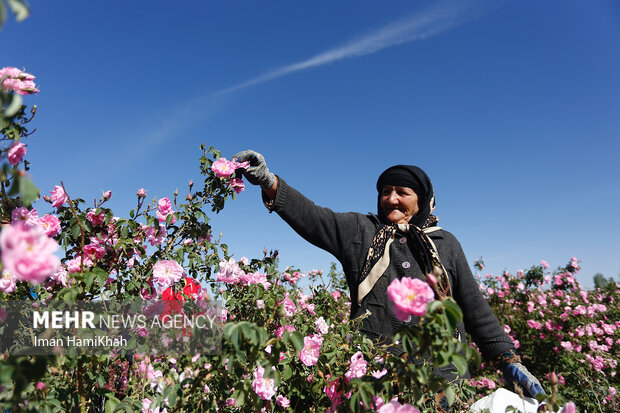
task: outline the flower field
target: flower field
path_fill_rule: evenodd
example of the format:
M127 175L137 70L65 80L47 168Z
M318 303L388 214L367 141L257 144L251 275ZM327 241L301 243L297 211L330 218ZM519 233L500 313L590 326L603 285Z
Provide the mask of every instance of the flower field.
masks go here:
M212 237L207 212L216 213L245 188L237 169L248 166L222 157L216 149L203 147L198 165L204 178L200 183L190 182L185 195L175 194L147 202L144 188L136 191L136 207L123 219L105 205L113 193L107 190L90 206L59 183L32 208L40 192L25 174L28 145L32 142L28 128L36 113L22 105L10 108L16 94L37 93L34 76L8 67L3 72L2 149L3 169L0 243L2 266L0 299L32 302L120 300L134 297L179 302L221 302L222 342L215 354L182 352L172 355L113 350L103 355L66 355L18 356L8 351L0 357L0 407L14 411L231 411L368 411L391 412L436 411L436 394L442 391L454 411L466 410L471 401L504 384L496 369L481 362L476 350L458 341L451 335L463 314L452 300L435 301L429 285L418 280L390 286L388 293L401 320L413 315L421 317L421 324L401 331L397 339L405 350L403 357L394 357L388 347L375 344L357 332L358 320L349 320L349 300L343 276L333 266L329 272L279 269L277 252L264 251L263 257L234 259L232 249ZM533 374L540 378L548 394L547 403L558 408L570 400L582 411L618 411L616 372L620 349L619 286L615 283L594 291L583 290L575 278L580 262L573 257L566 266L552 272L544 261L526 271L499 275L483 274L483 261L476 261L481 289ZM463 373L469 364L473 379L449 383L434 373L437 368L452 364ZM8 316L0 307L0 330ZM148 338L148 328L137 333Z

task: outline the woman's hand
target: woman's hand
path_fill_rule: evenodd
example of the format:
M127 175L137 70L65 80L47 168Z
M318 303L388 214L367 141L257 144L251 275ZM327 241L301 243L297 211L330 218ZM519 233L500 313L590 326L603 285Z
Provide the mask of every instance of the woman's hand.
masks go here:
M237 159L237 161L242 162L248 161L250 165L248 168L241 170L247 181L254 185L260 185L270 199L274 199L277 189L277 177L269 171L264 158L260 153L251 150L247 150L238 153L232 157Z
M534 397L538 394L545 394L545 393L540 383L527 369L523 364L516 362L518 363L509 363L503 368L504 378L508 381L519 386L520 388L524 390L525 396Z

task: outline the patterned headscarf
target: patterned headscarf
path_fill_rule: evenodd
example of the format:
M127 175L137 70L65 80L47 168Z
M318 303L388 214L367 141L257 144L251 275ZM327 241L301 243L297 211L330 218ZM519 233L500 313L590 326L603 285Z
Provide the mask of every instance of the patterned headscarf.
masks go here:
M390 224L385 215L381 207L381 197L383 186L388 185L412 188L418 197L418 206L419 210L417 214L413 216L409 223L421 228L425 226L432 226L433 224L427 224L427 220L431 217L432 212L435 207L434 192L432 183L426 173L421 169L415 166L409 165L397 165L387 169L379 176L376 186L378 193L378 216L382 223L386 224ZM437 220L435 216L435 225Z

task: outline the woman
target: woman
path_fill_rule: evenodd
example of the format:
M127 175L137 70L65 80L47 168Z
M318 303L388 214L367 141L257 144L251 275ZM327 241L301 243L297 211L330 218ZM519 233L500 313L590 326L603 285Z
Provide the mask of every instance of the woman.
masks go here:
M489 306L481 294L459 243L453 235L437 226L438 219L432 213L435 207L434 192L430 179L419 167L404 165L393 166L382 173L377 182L378 198L378 213L365 215L357 213L337 213L316 205L269 170L262 155L253 151L243 151L234 156L240 161L250 161L250 167L242 171L247 180L263 189L263 199L270 212L275 212L306 240L334 255L342 265L351 294L351 317L355 318L370 311L370 315L363 320L362 331L375 340L388 343L393 334L404 324L394 316L387 295L387 286L396 278L408 277L424 279L431 272L438 275L438 281L434 287L437 297L452 296L463 310L464 324L459 325L457 334L463 341L466 331L471 334L485 359L495 361L502 367L506 380L518 384L529 397L544 392L538 380L523 366L510 338L506 334ZM446 370L438 372L449 380L456 377L452 371Z

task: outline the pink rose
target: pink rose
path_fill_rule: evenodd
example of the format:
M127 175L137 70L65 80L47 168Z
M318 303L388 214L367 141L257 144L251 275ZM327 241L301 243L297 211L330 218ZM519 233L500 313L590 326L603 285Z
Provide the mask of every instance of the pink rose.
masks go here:
M11 214L11 224L19 221L24 222L28 226L41 226L41 220L36 209L29 210L24 207L20 207L14 209Z
M27 151L26 147L23 143L19 142L14 142L12 146L8 149L8 159L10 164L14 166L20 162Z
M178 281L183 277L184 271L182 266L177 262L173 260L161 260L156 263L153 267L153 279L156 284L162 289L168 288L173 284Z
M16 284L17 280L16 277L11 274L5 270L6 271L3 271L0 277L0 291L2 291L8 294L8 293L12 293L16 288Z
M7 67L0 69L0 87L1 87L9 91L15 91L15 93L22 95L26 95L39 92L34 82L35 76L20 70L14 67Z
M541 265L542 265L544 269L548 269L549 267L549 265L545 260L541 260Z
M52 203L52 207L58 208L65 204L68 200L68 196L66 194L64 190L61 186L56 185L52 191L50 192L51 196Z
M560 412L563 413L577 413L577 409L575 403L571 402L567 402L562 408Z
M45 234L49 237L54 237L60 233L61 229L60 220L54 215L47 214L40 218L40 224Z
M67 274L68 274L67 270L64 265L59 265L51 276L52 280L59 282L59 283L65 287L67 286Z
M140 188L137 192L137 196L141 198L147 197L146 196L146 190L144 188Z
M251 164L247 161L243 162L238 162L236 157L231 160L233 166L235 170L238 169L245 169L249 167L250 165Z
M270 378L264 376L264 367L260 366L255 369L254 374L253 388L254 392L263 400L270 400L275 394L275 383L274 379Z
M527 320L527 324L530 328L538 330L542 328L542 324L539 322L532 320Z
M104 257L105 255L105 250L103 246L99 244L90 244L85 246L84 247L84 256L88 258L92 261L98 260Z
M294 302L288 298L285 298L282 304L285 311L285 316L290 317L294 315L296 307Z
M295 331L295 327L292 325L288 325L284 326L281 326L276 330L275 334L278 338L282 338L283 335L285 331L291 332Z
M48 238L38 226L30 227L22 222L18 222L4 227L0 235L0 248L2 251L2 261L6 270L10 273L16 276L18 280L28 281L36 284L40 283L49 277L60 263L59 259L53 254L58 248L58 244L55 240Z
M352 356L350 360L351 364L348 370L345 374L345 380L348 384L352 379L361 377L366 374L367 368L367 363L364 359L362 352L358 351Z
M327 334L329 327L323 317L319 317L315 322L315 326L318 333L322 335Z
M103 193L103 198L106 200L110 199L112 195L112 191L108 190Z
M276 399L276 404L284 408L286 408L290 406L290 400L284 396L280 395L278 395Z
M157 216L160 222L164 223L169 215L174 213L170 199L168 197L164 197L158 201L158 205ZM173 214L171 224L173 224L177 221Z
M240 281L240 277L246 275L243 271L238 265L235 259L231 258L228 261L224 260L220 261L219 265L220 269L216 276L217 281L222 281L226 283L233 284L238 284Z
M407 404L401 405L398 401L394 399L387 403L382 405L377 411L377 413L421 413L418 409L411 405Z
M299 357L303 364L307 366L313 366L318 362L318 358L320 354L320 349L322 345L323 339L320 335L313 334L312 335L304 337L304 345L303 349L299 352Z
M430 273L426 275L426 281L431 287L435 287L436 286L438 281L435 275L431 273Z
M471 379L469 383L473 386L480 387L485 387L491 389L492 389L496 388L496 384L494 381L484 377L483 377L479 380Z
M43 382L40 381L35 384L35 389L39 391L40 391L44 390L46 386L45 385Z
M219 178L229 178L235 171L235 162L229 161L225 158L219 158L212 164L211 168Z
M86 255L82 261L82 257L79 256L65 262L65 264L69 273L81 272L84 266L85 267L89 268L93 266L93 263Z
M102 211L98 214L94 213L96 211L91 209L87 214L87 218L90 223L94 226L102 226L104 223L105 219L105 215L104 211Z
M384 369L380 371L376 371L370 374L374 377L374 378L379 379L386 375L387 373L387 369L384 368Z
M434 300L434 293L431 287L425 282L418 279L413 279L408 277L404 277L400 280L396 279L388 286L387 291L388 297L394 304L393 308L395 316L402 321L409 319L411 315L422 316L425 314L427 304Z
M148 242L153 246L159 245L165 240L166 236L166 232L165 225L160 224L159 228L151 227L141 227L145 232L146 237Z
M230 182L232 189L238 194L244 190L245 188L245 186L243 180L239 178L232 178Z
M330 380L330 376L329 373L326 377L327 381L327 385L324 388L324 392L328 398L332 402L332 406L340 404L340 398L343 392L338 390L339 379L337 378L334 380Z

